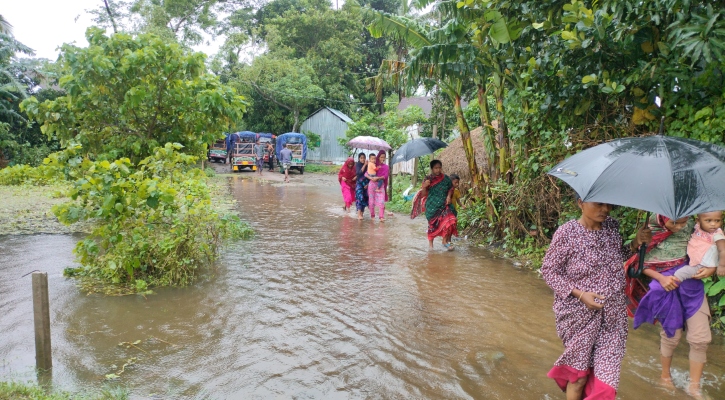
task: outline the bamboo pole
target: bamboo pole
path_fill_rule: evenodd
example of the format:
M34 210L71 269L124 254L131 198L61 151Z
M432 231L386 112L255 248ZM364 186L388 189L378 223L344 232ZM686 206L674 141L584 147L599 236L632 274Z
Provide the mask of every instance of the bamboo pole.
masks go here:
M35 340L36 356L36 366L39 371L51 370L52 366L51 343L48 286L47 273L35 272L32 275L33 307L34 313Z

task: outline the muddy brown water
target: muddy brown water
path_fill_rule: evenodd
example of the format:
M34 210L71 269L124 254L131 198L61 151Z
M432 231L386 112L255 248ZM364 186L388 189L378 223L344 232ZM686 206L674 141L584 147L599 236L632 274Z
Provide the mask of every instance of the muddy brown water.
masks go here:
M63 235L0 236L0 380L34 380L34 348L30 278L20 276L37 268L49 272L54 369L53 385L73 392L103 386L103 375L117 371L127 358L136 357L136 364L127 368L117 383L130 389L133 398L166 398L261 399L273 398L376 399L558 399L564 396L545 375L563 348L554 330L551 292L536 273L515 268L510 262L492 257L488 251L461 243L455 252L426 252L425 221L396 216L382 224L368 220L361 222L341 210L336 182L326 179L296 185L266 184L232 178L232 188L244 218L252 222L257 232L255 239L226 247L213 276L190 288L158 290L155 295L118 297L85 296L61 274L64 267L75 265L71 251L79 237ZM630 333L620 389L620 399L659 398L684 398L683 391L671 395L653 386L659 374L657 330L649 326ZM712 398L725 398L725 350L719 337L710 348L704 388ZM679 346L675 362L676 385L684 387L687 368L687 345ZM118 345L139 340L137 348Z

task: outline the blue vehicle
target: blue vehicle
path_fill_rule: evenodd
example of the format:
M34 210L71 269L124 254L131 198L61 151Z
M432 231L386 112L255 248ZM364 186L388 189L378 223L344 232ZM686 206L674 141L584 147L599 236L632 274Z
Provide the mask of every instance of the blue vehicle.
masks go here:
M231 167L233 172L241 171L244 168L248 168L255 172L257 168L255 162L254 146L257 139L257 134L249 131L243 131L236 134L239 138L233 143L229 143L232 145L231 162ZM229 136L233 137L235 134Z
M305 135L300 133L285 133L277 137L276 155L278 160L280 160L280 153L286 143L288 149L292 150L292 157L290 170L294 169L298 170L300 174L304 173L307 151L307 139ZM283 167L280 162L280 173L284 173Z

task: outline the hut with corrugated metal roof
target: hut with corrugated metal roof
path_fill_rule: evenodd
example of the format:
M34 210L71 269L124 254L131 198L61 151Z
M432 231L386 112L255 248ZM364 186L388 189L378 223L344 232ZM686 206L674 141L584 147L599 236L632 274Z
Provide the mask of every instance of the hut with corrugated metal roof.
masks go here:
M338 138L345 138L348 128L347 124L353 120L342 112L338 110L327 107L322 107L311 115L302 123L300 133L312 132L320 136L320 146L314 150L308 149L307 160L314 162L332 162L338 164L342 164L349 156L351 150L339 144Z

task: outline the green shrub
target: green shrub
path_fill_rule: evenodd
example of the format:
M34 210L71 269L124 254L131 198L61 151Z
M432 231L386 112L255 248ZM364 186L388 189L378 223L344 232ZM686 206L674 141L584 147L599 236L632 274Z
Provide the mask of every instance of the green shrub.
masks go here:
M82 266L78 268L67 270L66 274L80 278L85 289L89 291L112 291L105 284L114 284L128 291L144 292L155 286L183 286L192 283L201 271L216 259L222 239L249 237L251 229L235 216L223 216L212 209L210 193L204 172L192 166L197 158L177 152L182 146L178 144L168 144L134 166L127 158L112 161L91 161L73 155L73 148L69 149L68 163L78 166L69 172L73 184L69 194L74 201L53 207L53 213L64 223L93 219L98 223L90 235L78 243L74 250Z
M54 167L43 165L38 167L34 167L27 165L14 165L0 170L0 185L21 185L25 184L38 185L48 185L57 183L63 179L63 175L60 170Z
M318 173L336 175L342 167L338 165L318 164L309 163L305 165L305 172L312 173Z
M410 215L412 209L412 201L406 201L403 196L403 192L409 187L411 181L409 176L398 175L398 176L393 177L393 190L392 197L386 205L386 207L389 211L401 213ZM414 193L420 188L413 188L410 193Z

